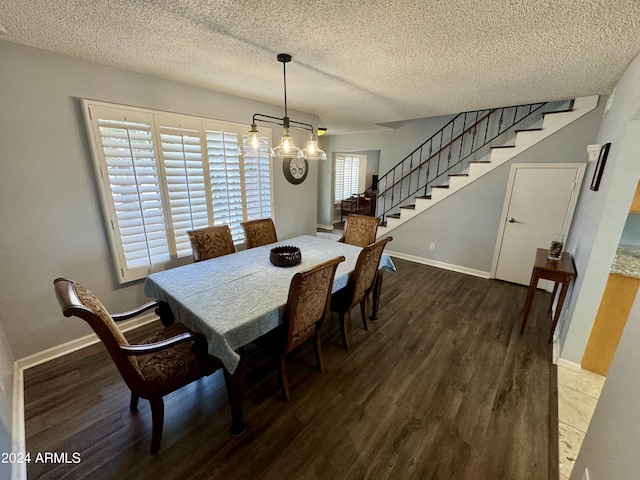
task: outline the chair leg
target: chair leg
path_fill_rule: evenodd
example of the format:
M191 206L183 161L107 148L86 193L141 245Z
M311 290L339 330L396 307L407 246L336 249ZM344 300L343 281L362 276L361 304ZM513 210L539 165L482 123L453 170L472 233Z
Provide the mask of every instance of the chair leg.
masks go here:
M281 387L284 396L286 401L290 401L290 394L286 366L286 353L282 353L279 359L279 363L278 367L280 379Z
M344 348L348 351L348 342L346 326L345 319L345 314L342 312L339 313L339 317L340 329Z
M360 309L363 326L365 330L368 330L367 320L366 313L366 295L365 297L360 304Z
M150 451L152 455L155 454L159 451L163 428L164 414L164 403L162 397L154 397L149 400L150 402L152 417L152 430L151 447Z
M131 394L130 405L130 411L134 412L137 411L138 401L139 401L139 397L132 392Z
M322 356L321 345L320 333L321 332L317 331L313 339L312 338L314 350L318 370L322 372L323 370Z

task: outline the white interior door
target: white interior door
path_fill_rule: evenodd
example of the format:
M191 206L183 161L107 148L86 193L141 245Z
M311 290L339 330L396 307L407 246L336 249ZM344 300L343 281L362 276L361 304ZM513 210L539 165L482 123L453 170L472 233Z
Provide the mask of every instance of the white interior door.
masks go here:
M585 164L514 164L512 168L503 211L502 224L494 257L494 278L524 285L529 285L537 248L549 248L553 233L568 233L585 170Z

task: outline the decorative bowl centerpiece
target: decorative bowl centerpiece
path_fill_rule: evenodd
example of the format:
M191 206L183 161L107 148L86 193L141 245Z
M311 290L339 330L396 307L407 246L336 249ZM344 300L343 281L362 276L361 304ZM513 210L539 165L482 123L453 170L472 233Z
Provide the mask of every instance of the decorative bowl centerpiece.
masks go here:
M272 264L276 266L283 267L298 265L301 261L301 253L299 248L294 246L279 246L271 249L270 256L270 260Z

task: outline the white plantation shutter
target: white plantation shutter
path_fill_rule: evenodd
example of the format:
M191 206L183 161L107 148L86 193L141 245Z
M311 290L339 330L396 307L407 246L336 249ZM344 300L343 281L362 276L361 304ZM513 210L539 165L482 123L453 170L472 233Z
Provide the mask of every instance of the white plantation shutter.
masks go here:
M334 192L334 203L340 202L340 200L345 199L352 195L365 192L366 170L367 155L359 155L336 154L334 175L335 179Z
M269 217L271 212L270 169L269 158L266 152L266 148L259 148L260 154L249 156L244 156L245 199L247 207L247 220ZM268 146L268 139L262 136L261 140L262 146Z
M166 178L172 228L177 257L190 256L192 253L187 231L205 227L209 225L207 190L205 186L205 172L203 166L202 152L198 130L169 127L160 125L164 170Z
M230 226L234 242L243 241L243 231L240 224L244 219L244 215L240 161L240 155L238 143L239 134L229 132L206 130L206 142L210 176L211 194L213 209L214 225L220 225L225 224Z
M100 169L100 177L108 187L108 191L111 197L111 206L109 214L111 227L120 238L118 253L122 277L145 275L157 266L162 265L170 259L158 170L149 118L137 115L118 115L110 109L95 110L95 124L103 162Z
M112 250L121 283L142 278L152 272L174 265L177 258L188 256L192 253L187 231L212 225L230 225L235 244L245 241L240 222L250 219L271 217L271 166L267 155L242 159L238 145L247 126L130 107L124 107L83 100L103 206L108 222ZM268 146L271 130L263 129L269 136L261 139Z

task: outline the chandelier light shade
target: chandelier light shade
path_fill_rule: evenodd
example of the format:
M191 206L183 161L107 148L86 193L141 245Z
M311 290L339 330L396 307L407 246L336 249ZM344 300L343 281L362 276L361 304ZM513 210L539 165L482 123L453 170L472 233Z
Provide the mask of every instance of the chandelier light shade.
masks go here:
M249 134L245 138L241 148L245 156L258 156L262 154L266 154L269 156L273 156L273 151L266 140L267 139L262 139L255 123L253 123Z
M288 128L285 128L280 144L275 148L273 150L273 156L277 158L284 158L288 157L303 158L305 157L302 150L297 147L294 143L292 138L289 134Z
M326 154L323 150L319 149L316 137L312 133L306 146L302 151L306 159L311 160L326 160L327 158Z
M283 64L284 96L284 117L275 117L258 113L254 113L252 121L251 128L248 135L242 145L242 151L245 156L266 153L276 158L305 158L309 160L327 160L326 152L319 149L313 126L309 124L292 120L288 117L287 102L286 79L286 63L290 62L292 57L288 54L281 53L277 55L277 60ZM283 127L283 135L279 145L272 150L267 144L262 142L257 126L257 122L276 124ZM310 138L303 151L297 147L289 133L289 128L296 128L310 131Z

